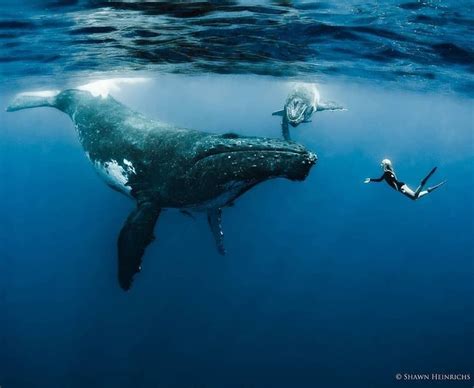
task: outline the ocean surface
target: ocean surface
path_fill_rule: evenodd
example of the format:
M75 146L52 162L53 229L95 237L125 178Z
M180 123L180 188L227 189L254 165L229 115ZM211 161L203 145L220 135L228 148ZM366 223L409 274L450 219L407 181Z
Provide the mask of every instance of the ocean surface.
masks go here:
M431 0L369 1L269 1L111 1L89 0L33 0L26 2L2 0L0 26L0 60L2 77L47 76L69 80L72 74L89 76L93 73L104 73L143 70L190 74L200 73L253 74L314 79L326 76L360 78L405 84L411 88L435 89L473 95L474 85L474 3L470 0L442 1Z
M362 1L320 2L295 1L117 2L68 0L19 2L3 0L0 5L0 388L154 387L163 388L314 388L427 386L470 387L474 384L474 45L473 1ZM147 81L113 88L110 95L143 114L184 127L216 133L233 132L248 136L281 137L280 119L270 114L281 108L294 82L316 82L323 100L338 101L348 111L315 113L312 122L291 129L292 138L317 154L319 159L304 182L273 179L255 187L222 212L227 256L218 255L204 213L194 219L170 209L162 213L155 229L156 239L146 251L142 269L129 293L122 292L116 281L116 240L133 202L106 186L89 163L69 118L55 109L41 108L9 113L3 111L18 92L73 88L96 80L139 76ZM391 158L399 178L414 188L433 166L439 166L430 183L448 180L444 187L413 203L383 183L363 185L364 178L381 176L381 159ZM404 374L471 374L468 381L405 381Z

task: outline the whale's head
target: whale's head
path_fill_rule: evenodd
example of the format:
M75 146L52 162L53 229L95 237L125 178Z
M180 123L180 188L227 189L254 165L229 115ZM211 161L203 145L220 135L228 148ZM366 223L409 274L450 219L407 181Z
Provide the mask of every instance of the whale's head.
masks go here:
M316 109L319 101L319 93L316 87L312 84L296 84L288 97L285 106L285 114L290 125L294 127L305 121L309 120Z
M307 117L311 115L312 111L312 107L308 105L307 101L304 99L296 96L289 100L286 106L286 115L288 122L291 126L295 127L304 121Z
M188 174L188 182L201 191L200 197L214 198L226 194L236 197L256 184L269 179L281 177L286 179L300 181L306 178L311 168L316 162L317 156L299 144L283 140L257 137L243 137L233 134L225 134L220 136L210 135L195 143L194 156Z

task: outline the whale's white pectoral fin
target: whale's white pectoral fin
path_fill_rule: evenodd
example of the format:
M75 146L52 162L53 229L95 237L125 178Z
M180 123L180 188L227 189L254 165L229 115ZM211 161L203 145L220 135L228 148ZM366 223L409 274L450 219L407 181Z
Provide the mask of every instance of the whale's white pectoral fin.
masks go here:
M140 272L141 268L142 258L146 248L154 239L153 231L157 220L159 216L161 209L154 204L149 202L143 202L137 206L137 208L130 213L120 233L118 240L118 277L120 285L123 290L129 290L132 284L133 278L136 273Z
M274 111L272 114L272 116L283 116L284 114L284 110L277 110L279 111Z
M332 111L339 110L343 110L343 111L347 110L346 108L340 105L335 102L331 101L321 101L318 103L317 110L317 111L321 111L328 110Z
M221 255L225 255L226 251L224 246L222 225L221 221L222 217L222 208L217 208L215 209L210 209L207 213L208 217L208 221L211 231L213 234L217 247L218 251Z

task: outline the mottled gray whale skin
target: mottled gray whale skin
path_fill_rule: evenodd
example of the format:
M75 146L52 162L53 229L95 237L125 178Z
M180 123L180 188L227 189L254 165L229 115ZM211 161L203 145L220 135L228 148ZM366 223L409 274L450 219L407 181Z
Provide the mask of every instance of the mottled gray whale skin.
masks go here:
M88 158L110 187L136 200L137 206L129 216L119 235L118 244L118 276L121 287L125 290L130 289L134 274L141 270L142 257L146 247L153 239L153 230L161 210L165 208L177 208L189 214L189 211L206 211L220 253L225 254L221 224L221 209L232 204L243 193L259 183L272 178L282 177L292 180L304 180L318 158L299 144L282 140L257 137L243 137L230 133L218 135L177 127L147 118L125 106L110 96L96 98L88 91L71 89L52 96L19 95L6 110L11 111L42 106L54 107L69 115L75 125L81 143Z

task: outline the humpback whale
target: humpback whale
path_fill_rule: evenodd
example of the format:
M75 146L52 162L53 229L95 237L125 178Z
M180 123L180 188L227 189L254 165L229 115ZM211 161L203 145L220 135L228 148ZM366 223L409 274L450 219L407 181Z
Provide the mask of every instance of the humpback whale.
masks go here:
M289 129L288 124L295 127L302 123L307 123L312 121L312 116L316 111L333 110L345 110L345 108L334 102L326 101L321 101L318 89L314 84L309 84L299 83L294 86L287 97L284 107L284 109L276 111L271 114L274 116L282 116L282 127L283 137L288 140L290 139Z
M243 137L233 133L214 134L178 127L146 117L125 106L107 93L96 93L87 88L47 92L19 94L8 107L7 112L38 107L53 107L67 114L74 124L81 144L92 165L111 188L131 198L136 202L136 206L125 221L118 238L118 280L122 289L129 290L135 275L141 270L142 260L146 247L154 240L153 231L162 209L175 208L187 213L198 211L206 212L209 225L214 236L219 253L225 254L221 221L222 209L233 204L238 197L259 183L272 178L282 177L298 181L304 180L317 159L316 155L297 143L262 137Z

